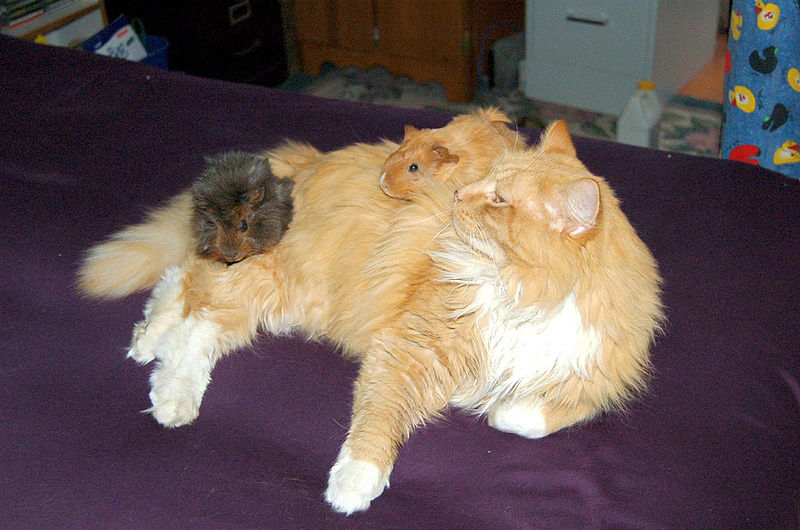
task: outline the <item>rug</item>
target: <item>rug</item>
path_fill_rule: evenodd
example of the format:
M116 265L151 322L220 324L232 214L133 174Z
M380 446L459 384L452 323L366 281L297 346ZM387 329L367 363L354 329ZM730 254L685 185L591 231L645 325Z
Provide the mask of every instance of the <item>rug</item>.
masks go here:
M326 98L367 102L375 104L412 108L433 108L456 114L472 111L479 107L496 106L510 116L521 127L542 128L555 119L565 119L573 135L614 140L616 136L616 117L526 98L519 89L504 90L479 84L475 98L470 103L455 103L447 100L442 86L436 82L418 83L407 77L395 76L382 67L363 70L353 67L339 69L325 66L321 75L313 76L301 73L291 75L281 88ZM718 157L722 114L721 105L685 97L673 97L665 103L657 134L657 149L713 157Z

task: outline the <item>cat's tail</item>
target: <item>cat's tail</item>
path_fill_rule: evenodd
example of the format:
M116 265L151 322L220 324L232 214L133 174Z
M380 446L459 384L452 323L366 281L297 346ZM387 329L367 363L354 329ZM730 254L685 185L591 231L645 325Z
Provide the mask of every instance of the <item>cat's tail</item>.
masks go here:
M325 154L309 144L292 140L287 140L279 145L263 153L269 160L271 171L276 177L283 178L292 178L301 170L320 160Z
M193 249L192 220L193 203L191 193L187 191L175 196L163 206L151 211L142 223L129 226L110 236L107 240L88 249L79 268L77 287L82 294L92 298L121 298L135 292L152 288L168 267L181 264Z

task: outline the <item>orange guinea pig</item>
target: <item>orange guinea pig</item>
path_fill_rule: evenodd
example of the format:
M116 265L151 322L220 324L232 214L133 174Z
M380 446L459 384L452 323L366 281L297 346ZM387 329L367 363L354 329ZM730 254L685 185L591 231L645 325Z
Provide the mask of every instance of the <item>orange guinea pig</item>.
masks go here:
M509 151L526 149L527 145L524 137L508 127L511 121L504 113L494 108L478 109L475 113L458 115L444 127L436 129L417 129L410 125L406 125L403 142L395 152L388 156L383 166L379 186L390 197L408 200L424 183L426 179L436 179L454 189L482 178L487 174L493 160L498 156Z

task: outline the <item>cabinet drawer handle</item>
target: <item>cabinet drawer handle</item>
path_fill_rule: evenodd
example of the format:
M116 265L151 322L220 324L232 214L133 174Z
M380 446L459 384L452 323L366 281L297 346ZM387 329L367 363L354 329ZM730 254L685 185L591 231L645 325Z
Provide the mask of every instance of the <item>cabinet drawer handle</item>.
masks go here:
M228 14L230 25L233 26L249 18L252 14L250 3L250 0L244 0L228 7Z
M604 14L593 15L584 14L568 11L566 15L567 21L590 25L605 26L609 23L608 17Z
M255 50L261 47L262 43L261 38L255 38L252 42L250 46L241 50L235 51L232 54L238 57L243 57L249 54Z

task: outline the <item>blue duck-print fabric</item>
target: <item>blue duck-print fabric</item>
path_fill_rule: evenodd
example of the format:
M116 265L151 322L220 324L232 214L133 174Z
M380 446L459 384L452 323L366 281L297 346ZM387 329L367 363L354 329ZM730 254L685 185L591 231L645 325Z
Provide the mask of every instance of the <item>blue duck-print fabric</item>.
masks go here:
M733 0L732 7L725 78L726 101L724 105L724 121L721 143L721 153L723 157L763 166L796 178L800 178L800 0L775 0L771 1Z

